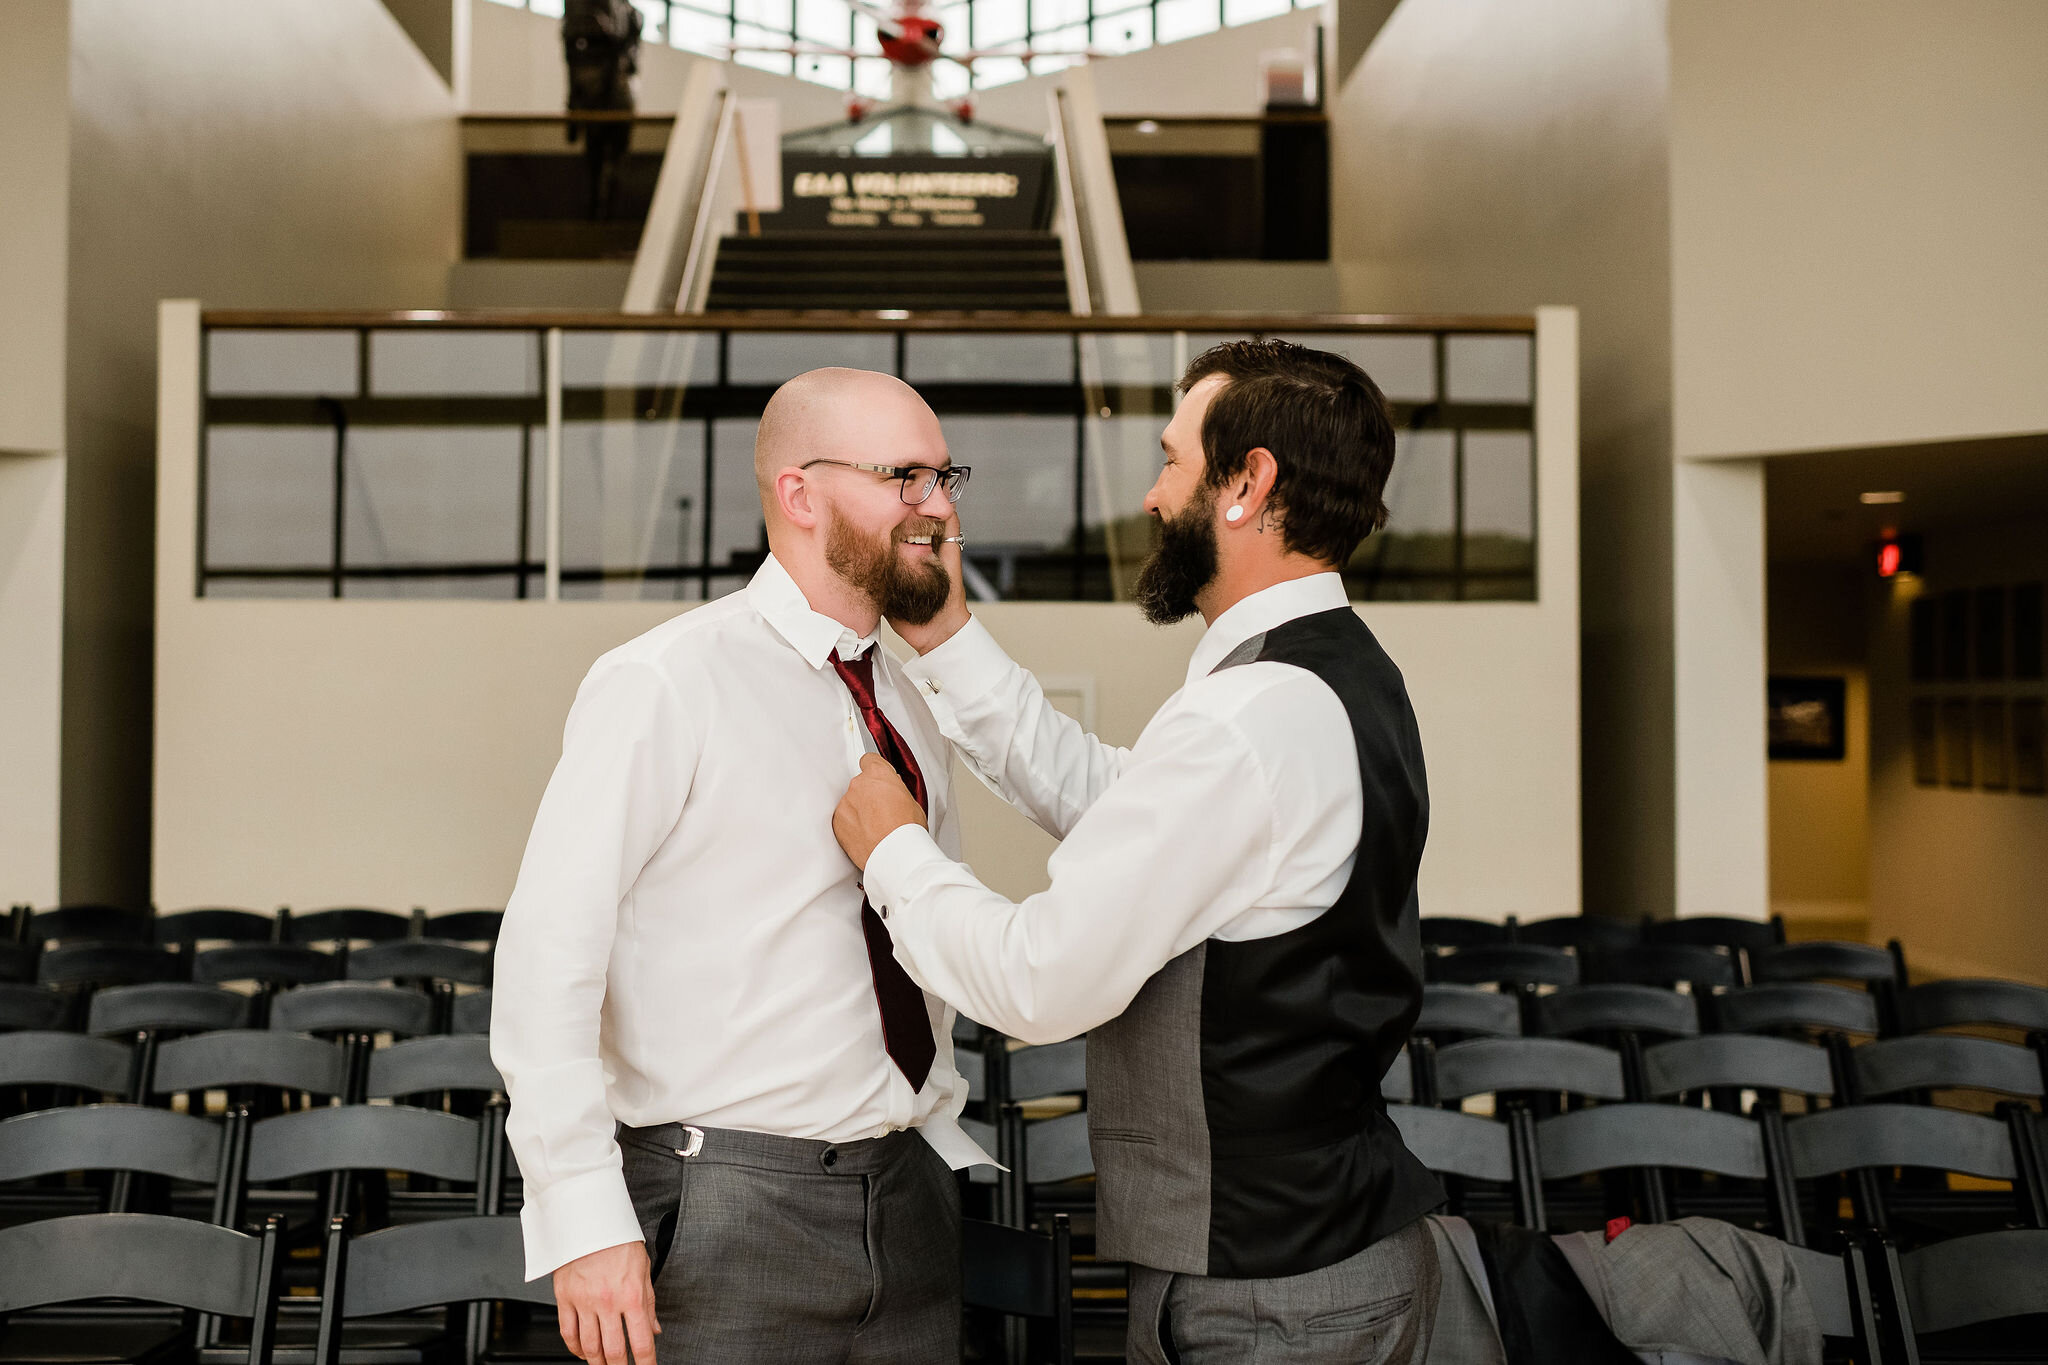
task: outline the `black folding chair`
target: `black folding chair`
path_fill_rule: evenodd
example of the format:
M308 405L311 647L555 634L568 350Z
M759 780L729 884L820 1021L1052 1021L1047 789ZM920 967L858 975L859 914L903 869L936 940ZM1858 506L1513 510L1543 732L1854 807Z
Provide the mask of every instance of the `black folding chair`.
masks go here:
M25 1030L0 1035L0 1118L37 1110L137 1096L138 1078L133 1047L125 1043L68 1032Z
M1874 1103L1838 1107L1790 1121L1787 1132L1792 1175L1811 1190L1805 1214L1820 1225L1837 1220L1840 1195L1845 1192L1853 1207L1856 1226L1887 1237L1919 1242L2018 1223L2037 1228L2048 1227L2048 1192L2041 1187L2038 1154L2020 1152L2030 1130L1981 1115L1921 1105ZM1955 1190L1914 1184L1894 1173L1903 1169L1958 1174L2011 1183L2011 1190Z
M270 1222L258 1237L199 1222L145 1213L73 1215L0 1231L0 1354L10 1359L99 1360L152 1359L184 1342L189 1344L210 1319L247 1319L249 1340L239 1357L253 1365L271 1363L283 1265L280 1228ZM202 1316L195 1325L127 1315L115 1318L53 1313L51 1307L105 1299L136 1301L194 1311Z
M1075 1360L1075 1339L1070 1221L1065 1213L1053 1217L1049 1233L971 1219L962 1220L963 1304L969 1308L989 1310L1026 1322L1034 1330L1021 1341L1011 1333L1010 1361L1037 1360L1069 1365Z
M39 945L12 940L0 941L0 983L34 983L36 976L36 965Z
M1968 1090L2040 1100L2044 1093L2042 1063L2029 1049L1984 1038L1933 1034L1875 1040L1850 1050L1856 1070L1856 1095L1864 1100L1903 1095L1925 1099L1931 1091Z
M1544 1206L1538 1228L1550 1226L1552 1204L1572 1210L1568 1221L1594 1227L1624 1214L1639 1222L1660 1223L1684 1213L1706 1214L1754 1228L1760 1225L1794 1241L1797 1228L1780 1205L1760 1125L1737 1115L1660 1103L1606 1104L1541 1120L1534 1125L1535 1164ZM1632 1197L1625 1206L1616 1198L1624 1183L1603 1181L1607 1197L1598 1212L1585 1220L1582 1201L1569 1197L1577 1191L1556 1183L1621 1170L1640 1171L1642 1178L1626 1183ZM1697 1179L1675 1197L1668 1174L1689 1173Z
M240 1147L234 1120L215 1121L151 1107L116 1103L41 1110L0 1121L0 1183L15 1187L7 1192L6 1204L10 1221L38 1220L88 1209L101 1212L162 1212L170 1209L170 1189L137 1177L206 1187L207 1220L224 1226L232 1224L230 1199ZM44 1177L108 1172L108 1181L77 1186L27 1185Z
M151 941L152 912L104 904L67 904L29 915L24 936L25 941L38 944L134 943L146 944Z
M1469 985L1497 984L1505 989L1523 989L1541 986L1565 987L1578 984L1580 976L1579 960L1568 951L1538 944L1498 943L1477 945L1426 958L1424 967L1433 982Z
M1684 983L1700 994L1740 984L1739 962L1731 951L1707 945L1675 943L1641 943L1585 955L1585 980L1629 984L1670 989Z
M1471 986L1432 984L1424 986L1420 1013L1413 1032L1417 1036L1440 1042L1465 1037L1518 1035L1523 1031L1520 1007L1516 997Z
M1900 1032L1918 1033L1951 1028L2017 1030L2040 1061L2044 1075L2048 1075L2048 988L2000 980L1976 979L1950 979L1912 987L1900 993L1898 1005Z
M1533 1104L1561 1096L1616 1101L1626 1098L1620 1054L1611 1049L1565 1038L1476 1038L1435 1050L1433 1091L1437 1101L1454 1104L1476 1095L1494 1094L1502 1107L1516 1103Z
M411 917L386 910L360 907L338 907L303 913L281 910L279 916L283 926L280 941L300 944L325 943L344 945L359 941L384 942L410 937L412 927Z
M1708 1009L1715 1029L1722 1032L1833 1036L1878 1034L1879 1018L1875 1000L1867 992L1820 983L1775 983L1738 988L1710 997Z
M499 909L469 909L428 914L416 911L417 936L451 942L495 944L499 936L504 912Z
M1743 964L1742 980L1747 984L1755 979L1748 971L1748 958L1752 953L1786 941L1783 922L1779 916L1766 920L1710 915L1658 920L1645 920L1641 929L1645 943L1674 943L1724 948L1739 956Z
M256 1122L251 1128L245 1174L245 1194L260 1186L314 1176L325 1178L320 1224L350 1213L358 1172L399 1172L470 1187L460 1204L468 1213L493 1214L500 1196L502 1109L494 1108L481 1120L410 1106L350 1104L284 1114ZM394 1205L379 1180L362 1184L365 1221L372 1227L391 1222L393 1210L431 1215L451 1208L445 1197Z
M160 1043L148 1075L149 1093L162 1102L175 1095L186 1096L187 1112L203 1112L207 1092L226 1091L229 1109L246 1109L258 1118L347 1096L350 1080L350 1053L335 1042L282 1031L234 1029L196 1035Z
M1513 921L1503 923L1450 916L1423 916L1419 922L1420 939L1426 955L1433 950L1460 950L1472 947L1511 943L1514 939Z
M422 939L409 939L374 944L350 951L346 959L346 979L354 981L388 981L426 991L434 1001L434 1028L445 1032L452 1013L456 985L485 986L491 981L492 954L459 943Z
M1386 1110L1408 1150L1429 1170L1445 1179L1450 1211L1460 1215L1539 1226L1540 1205L1528 1173L1531 1166L1518 1155L1522 1136L1512 1125L1471 1113L1390 1102Z
M186 960L170 949L143 942L78 942L44 949L37 959L37 981L47 986L91 989L109 986L174 981L187 976Z
M0 1030L32 1029L39 1030L56 1028L64 1022L67 1012L67 1001L63 995L50 988L24 983L0 982Z
M1901 1254L1888 1248L1884 1260L1897 1334L1887 1348L1890 1358L1916 1362L2048 1362L2048 1231L2024 1229L1996 1231L1953 1239Z
M1643 1050L1651 1039L1694 1036L1699 1030L1698 1005L1694 997L1671 990L1635 984L1607 983L1566 988L1537 998L1534 1010L1537 1031L1543 1036L1575 1038L1613 1048L1620 1054L1629 1099L1638 1100L1650 1097L1643 1069Z
M554 1306L551 1276L525 1282L522 1234L516 1217L481 1215L394 1227L350 1237L343 1219L331 1220L327 1228L323 1288L312 1356L317 1365L338 1365L351 1359L396 1362L433 1358L479 1365L509 1349L520 1360L568 1360L559 1334L551 1331L552 1342L494 1340L494 1310L499 1304ZM438 1321L420 1321L420 1310L437 1310Z
M1660 1043L1645 1049L1644 1060L1649 1096L1660 1100L1712 1093L1755 1091L1762 1106L1776 1108L1781 1094L1788 1092L1814 1097L1833 1096L1838 1088L1828 1052L1820 1046L1795 1040L1764 1035L1712 1034Z
M1634 922L1607 916L1581 914L1549 918L1517 924L1515 931L1515 941L1573 950L1582 956L1592 952L1612 952L1640 943L1640 926Z
M270 1028L310 1034L340 1041L350 1050L352 1083L345 1097L350 1102L361 1100L369 1056L379 1035L388 1034L399 1038L419 1036L437 1032L434 1003L430 996L415 990L372 983L342 981L304 986L277 995L271 1003Z
M153 941L161 945L177 945L190 949L202 942L254 943L274 940L278 929L278 919L273 915L228 907L197 907L156 916L152 925Z

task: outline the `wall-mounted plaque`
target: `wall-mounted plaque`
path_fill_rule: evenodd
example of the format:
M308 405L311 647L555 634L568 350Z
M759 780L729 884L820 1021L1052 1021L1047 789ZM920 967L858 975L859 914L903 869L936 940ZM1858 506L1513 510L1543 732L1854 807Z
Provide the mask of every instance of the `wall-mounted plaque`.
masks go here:
M2014 790L2022 793L2041 794L2048 791L2048 737L2044 737L2044 701L2039 698L2014 700L2011 707L2012 773Z
M820 155L784 151L782 212L761 217L767 229L1041 230L1048 225L1050 213L1050 154L1008 154L968 157L913 153L885 157Z
M1809 677L1773 676L1767 682L1768 757L1773 760L1843 760L1846 740L1845 679L1838 677Z
M1941 708L1943 774L1947 785L1952 788L1970 788L1973 784L1974 762L1971 704L1968 699L1953 698L1942 701Z
M1914 780L1917 785L1931 787L1940 785L1938 702L1925 697L1912 700L1910 707L1910 721L1913 754Z
M2000 698L1979 699L1976 724L1978 783L1986 791L2004 791L2010 786L2010 769L2007 745L2006 702Z

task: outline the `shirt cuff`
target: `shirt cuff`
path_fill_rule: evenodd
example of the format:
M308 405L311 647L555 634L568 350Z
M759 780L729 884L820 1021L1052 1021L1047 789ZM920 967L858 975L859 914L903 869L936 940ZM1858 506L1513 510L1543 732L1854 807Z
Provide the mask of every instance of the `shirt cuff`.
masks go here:
M620 1168L608 1167L585 1172L535 1190L529 1182L521 1213L527 1281L539 1279L578 1257L613 1246L645 1240Z
M974 618L933 651L907 660L903 666L905 674L930 699L943 699L953 694L965 699L978 698L994 690L1015 664L978 618Z
M884 913L899 907L910 892L912 882L919 870L935 860L948 864L953 863L938 846L924 826L912 823L900 826L882 839L873 850L863 871L862 886L871 904Z

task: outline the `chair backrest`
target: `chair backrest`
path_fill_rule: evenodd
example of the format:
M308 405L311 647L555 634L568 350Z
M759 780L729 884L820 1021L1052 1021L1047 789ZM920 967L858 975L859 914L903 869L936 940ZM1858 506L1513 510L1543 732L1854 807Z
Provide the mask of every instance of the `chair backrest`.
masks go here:
M37 981L52 986L104 986L175 981L186 975L186 960L169 949L144 942L75 942L44 950L37 959Z
M411 917L386 910L358 907L338 907L303 913L292 912L284 916L285 928L284 941L296 943L369 941L382 942L407 938L411 930Z
M471 909L442 912L430 915L425 919L425 931L428 937L453 942L495 942L499 936L504 912L499 909Z
M273 1217L257 1237L194 1219L132 1213L78 1215L35 1221L0 1230L0 1264L8 1268L0 1278L0 1314L57 1304L104 1298L138 1300L253 1321L245 1360L260 1365L272 1359L275 1319L282 1286L281 1221Z
M1547 946L1573 949L1583 955L1589 952L1617 950L1640 942L1640 926L1635 922L1607 916L1581 914L1550 918L1518 924L1515 933L1516 941Z
M1894 981L1897 966L1887 949L1861 943L1837 941L1809 941L1769 946L1751 953L1752 975L1756 982L1843 980L1863 982Z
M2038 1098L2044 1093L2041 1060L2027 1048L1980 1038L1929 1034L1869 1042L1850 1050L1862 1096L1868 1099L1915 1090L1974 1089Z
M492 993L488 988L473 992L456 996L452 1005L450 1019L450 1033L489 1035Z
M1502 923L1450 916L1425 916L1420 919L1420 939L1425 948L1434 949L1442 948L1459 949L1482 945L1509 943L1513 940L1514 932L1510 926Z
M1397 1055L1382 1078L1380 1084L1380 1093L1383 1100L1390 1103L1410 1103L1414 1100L1413 1067L1408 1048L1404 1047Z
M1057 1043L1022 1048L1009 1052L1007 1058L1008 1073L1007 1100L1022 1101L1058 1095L1079 1094L1086 1092L1085 1039L1077 1038Z
M335 1097L347 1093L348 1055L340 1045L305 1035L267 1030L237 1029L197 1035L160 1044L151 1073L150 1088L155 1094L174 1094L247 1086L267 1087L324 1097Z
M1827 1253L1789 1243L1781 1243L1782 1252L1792 1263L1814 1311L1819 1328L1824 1336L1839 1338L1861 1338L1863 1330L1858 1326L1859 1306L1852 1296L1849 1273L1843 1255Z
M153 942L165 945L192 945L202 941L261 942L270 940L276 932L277 922L275 916L242 909L215 907L202 907L158 915L152 924Z
M0 982L0 1029L23 1029L44 1030L53 1028L63 1020L66 1006L65 997L56 991L43 986L12 982Z
M1995 1119L1960 1111L1907 1104L1865 1104L1835 1108L1798 1118L1785 1125L1793 1177L1804 1179L1862 1169L1910 1167L1957 1172L1990 1179L2014 1179L2016 1166L2009 1128Z
M1538 1171L1542 1179L1573 1177L1596 1171L1648 1166L1710 1172L1761 1181L1767 1174L1764 1140L1756 1122L1736 1115L1661 1103L1608 1104L1537 1121L1536 1130Z
M195 982L251 981L270 986L313 984L341 979L343 968L341 960L332 954L302 945L267 943L236 943L195 953L191 967Z
M2009 1229L1950 1239L1899 1256L1912 1332L1935 1332L2027 1315L2048 1313L2048 1231L2037 1229Z
M0 983L31 983L35 980L38 945L7 940L0 942Z
M274 1029L317 1034L371 1034L387 1032L404 1036L416 1036L433 1032L432 1001L419 991L370 983L341 981L302 986L282 993L272 1002L270 1024Z
M491 954L459 943L420 939L410 939L376 943L348 953L345 975L349 981L371 981L429 979L473 985L487 984L490 974Z
M1706 945L1675 943L1639 943L1613 951L1588 954L1585 972L1587 980L1669 988L1683 982L1697 989L1734 986L1740 981L1739 964L1729 951Z
M1475 945L1429 959L1427 967L1439 982L1472 985L1496 983L1506 986L1572 986L1580 980L1580 961L1568 951L1538 944L1500 943Z
M247 1171L249 1181L261 1183L318 1173L358 1170L401 1171L469 1184L479 1180L483 1162L480 1121L433 1110L396 1106L343 1105L284 1114L258 1121L251 1129Z
M1664 988L1633 984L1606 983L1569 987L1537 999L1537 1016L1545 1036L1569 1037L1590 1033L1621 1032L1679 1037L1695 1035L1699 1030L1698 1003L1694 997Z
M987 1098L987 1068L985 1056L980 1051L955 1043L952 1054L953 1066L966 1085L970 1102L978 1102Z
M1832 1095L1837 1090L1828 1051L1811 1043L1761 1035L1717 1034L1662 1042L1645 1050L1644 1065L1650 1095L1662 1097L1719 1087L1789 1091L1809 1095Z
M0 1087L53 1085L118 1096L128 1092L135 1055L132 1043L59 1031L26 1030L0 1035Z
M151 1031L185 1033L246 1027L250 1017L251 998L216 986L189 982L160 982L106 988L95 993L90 1003L87 1031L94 1034L112 1035Z
M1390 1103L1386 1111L1401 1134L1405 1146L1428 1169L1439 1174L1460 1176L1506 1184L1515 1180L1510 1125L1456 1111Z
M1071 1362L1073 1353L1071 1230L1067 1214L1055 1215L1050 1234L970 1218L961 1220L962 1298L964 1305L1019 1316L1053 1320L1054 1324L1053 1358Z
M1039 1184L1070 1180L1094 1174L1094 1166L1088 1132L1088 1116L1082 1111L1047 1119L1027 1122L1023 1126L1023 1159L1019 1167L1019 1174L1030 1183Z
M1609 1048L1558 1038L1481 1038L1452 1044L1435 1052L1436 1093L1441 1100L1459 1100L1471 1095L1521 1091L1559 1092L1615 1101L1625 1096L1621 1055Z
M149 911L102 904L71 904L33 913L29 918L25 938L31 943L148 943L151 938L151 915Z
M1774 983L1734 989L1713 997L1714 1020L1720 1031L1745 1033L1808 1029L1833 1032L1876 1034L1879 1026L1875 1000L1865 991L1817 983Z
M1721 947L1751 951L1762 949L1784 941L1782 923L1777 920L1757 920L1726 916L1691 916L1677 919L1644 921L1642 932L1644 941L1654 943L1679 943Z
M479 1035L417 1037L370 1053L366 1097L374 1099L443 1091L504 1092L504 1082L490 1056L488 1037Z
M518 1217L481 1215L444 1218L393 1227L346 1239L346 1259L341 1271L341 1316L349 1318L380 1316L479 1301L514 1301L551 1306L555 1304L551 1275L529 1282L524 1279L524 1249Z
M2016 1028L2032 1032L2048 1032L2048 989L2016 982L1985 979L1951 979L1914 986L1900 994L1901 1026L1909 1032L1964 1026L1995 1026Z
M219 1180L223 1129L219 1123L190 1115L137 1105L105 1104L43 1110L0 1120L0 1181L16 1181L73 1171L106 1170L140 1172L208 1184Z
M1514 997L1470 986L1433 984L1423 987L1423 1000L1414 1033L1435 1037L1470 1036L1518 1036L1521 1032L1519 1004Z

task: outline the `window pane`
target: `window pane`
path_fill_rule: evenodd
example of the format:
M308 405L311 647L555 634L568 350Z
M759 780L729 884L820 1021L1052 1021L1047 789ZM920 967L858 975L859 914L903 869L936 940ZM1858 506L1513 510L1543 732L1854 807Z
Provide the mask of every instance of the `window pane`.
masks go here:
M716 333L664 332L596 332L566 331L562 341L562 370L565 389L673 387L714 384L717 380L718 340Z
M791 0L732 0L734 18L739 21L779 31L785 34L790 33L793 19Z
M1071 338L1065 335L913 334L906 338L904 379L911 384L931 382L971 382L1025 384L1067 384L1073 381L1073 354Z
M786 52L739 51L734 54L734 62L783 75L793 74L793 61L791 55ZM758 47L786 47L790 41L786 33L779 33L748 24L736 24L734 42Z
M1092 25L1093 47L1114 52L1131 52L1150 46L1152 41L1152 17L1149 9L1136 9L1120 14L1096 19Z
M218 396L271 395L352 396L358 392L358 336L354 331L267 330L214 330L207 335L207 393Z
M1226 26L1233 26L1251 22L1289 12L1293 7L1291 0L1223 0L1223 19Z
M214 427L206 433L205 568L327 566L331 564L335 433L331 427Z
M851 88L852 64L848 58L829 56L801 56L796 59L796 76L807 81L836 89L845 90Z
M1060 27L1085 21L1088 16L1088 0L1030 0L1030 22L1033 33L1043 33Z
M209 598L248 599L319 599L332 597L332 585L330 577L315 578L263 578L247 579L225 578L208 580L203 594Z
M840 0L797 0L795 8L796 32L799 37L817 42L843 46L851 40L852 34L850 12Z
M541 392L538 336L529 332L469 332L414 330L373 332L370 341L371 393L382 396L535 396Z
M732 39L730 20L675 8L672 12L671 42L674 46L705 54L714 55L721 50L717 46Z
M974 64L974 80L977 88L990 88L1014 82L1023 79L1029 74L1019 59L1007 57L994 57L980 59Z
M347 441L345 563L347 567L510 561L517 556L522 431L517 427L354 427Z
M940 9L935 16L941 27L941 50L950 53L959 53L970 49L970 6L966 4L953 4Z
M443 600L458 599L485 600L513 600L517 595L517 577L510 574L382 578L350 577L343 580L343 596L352 599ZM535 593L535 583L529 582L528 592Z
M972 42L976 48L989 48L1020 41L1025 37L1027 16L1025 0L976 0L973 6Z
M562 561L564 570L671 568L698 563L701 540L704 444L703 423L610 421L564 423L562 457ZM672 583L643 592L640 584L628 583L598 596L672 598ZM544 554L544 525L530 522L529 545L536 560Z
M535 13L557 18L563 17L564 9L564 0L527 0L526 7Z
M1424 333L1390 334L1342 333L1334 334L1290 334L1283 339L1345 356L1364 369L1390 401L1427 402L1436 400L1434 336Z
M1071 544L1074 516L1075 425L1071 418L1030 416L1000 417L948 417L945 431L953 461L974 467L967 500L971 547L978 562L985 557L1008 557L1014 573L1018 556L1043 555Z
M890 64L883 58L861 58L854 61L854 89L862 95L872 99L887 99L891 93L892 81ZM872 37L864 47L872 48L876 44Z
M894 373L894 337L890 334L860 333L733 333L729 342L729 382L738 385L778 385L798 374L820 367L838 366Z
M1159 0L1156 9L1156 41L1164 43L1212 32L1219 28L1220 0Z
M1179 379L1179 369L1175 363L1175 338L1164 334L1101 334L1081 336L1080 347L1083 380L1092 386L1153 388L1171 386Z
M970 79L966 68L955 62L939 61L932 64L931 69L933 96L940 100L952 100L968 94ZM933 129L936 151L964 150L966 144L945 125L936 125Z
M1531 402L1531 338L1525 335L1494 336L1482 335L1462 335L1446 338L1446 389L1449 402L1524 403Z

